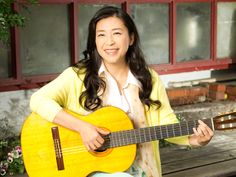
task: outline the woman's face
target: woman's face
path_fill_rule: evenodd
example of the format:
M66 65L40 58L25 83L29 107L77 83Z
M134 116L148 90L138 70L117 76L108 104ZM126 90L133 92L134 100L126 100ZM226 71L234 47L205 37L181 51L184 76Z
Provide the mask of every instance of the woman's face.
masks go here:
M133 36L129 36L128 30L121 19L117 17L113 16L112 17L104 18L97 22L96 29L96 44L97 50L100 56L102 57L104 64L117 64L125 62L125 57L128 49L131 44L132 46L133 40Z

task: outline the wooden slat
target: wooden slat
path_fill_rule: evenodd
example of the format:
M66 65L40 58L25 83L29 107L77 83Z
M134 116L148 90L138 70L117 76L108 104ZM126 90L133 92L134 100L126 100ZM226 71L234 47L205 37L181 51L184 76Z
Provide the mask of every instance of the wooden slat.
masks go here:
M233 131L221 132L215 132L215 135L211 142L205 147L188 150L186 148L182 148L178 146L172 146L159 149L161 150L162 171L164 176L174 176L178 174L183 174L185 173L191 175L191 177L196 177L190 173L193 171L196 173L201 173L202 176L210 176L205 174L205 173L214 175L216 172L220 174L226 174L234 172L236 173L236 143L235 138L236 140L236 130ZM218 167L218 164L224 164L230 162L230 161L234 162L234 171L230 168L222 168L216 169L212 167ZM202 171L201 169L207 169L206 171Z

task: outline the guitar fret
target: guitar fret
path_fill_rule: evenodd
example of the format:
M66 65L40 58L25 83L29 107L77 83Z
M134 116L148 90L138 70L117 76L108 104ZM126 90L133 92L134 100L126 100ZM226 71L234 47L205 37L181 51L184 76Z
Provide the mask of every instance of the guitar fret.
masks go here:
M147 130L147 129L142 128L143 132L144 142L147 142L148 141Z
M116 142L118 141L114 141L117 139L116 136L117 133L115 132L110 134L112 135L110 136L111 140L111 147L117 147L118 146Z
M168 138L167 137L167 135L166 126L164 125L160 127L160 131L162 134L162 139Z
M172 124L173 137L175 137L179 132L179 130L177 126L179 125L177 124Z
M172 129L173 135L175 138L175 130L174 125L176 124L172 124Z
M189 126L187 121L186 124L187 128L186 126L188 134L189 134Z
M139 143L143 142L142 141L142 139L140 129L137 130L139 137Z
M122 141L121 143L122 137L120 136L122 136L121 132L116 132L116 142L117 146L122 146Z
M148 141L146 139L145 133L145 129L141 128L142 132L141 130L142 134L143 142L144 142Z
M134 133L134 137L133 141L137 142L135 141L137 141L137 137L135 131L134 131L133 135Z
M155 135L155 129L152 127L150 127L150 133L152 142L154 139L155 141L156 136Z
M153 140L157 140L158 138L157 131L156 133L156 128L154 127L152 127L154 138Z
M178 124L180 131L179 130L180 133L180 137L182 134L182 129L180 125L180 123L178 123Z
M146 141L144 142L149 142L150 140L150 133L149 128L145 129L144 130L145 134L144 134Z
M128 142L134 144L132 143L136 141L134 141L135 139L135 134L131 131L129 129L128 134L128 138L129 136L128 141Z
M161 137L162 140L164 137L161 130L161 127L159 127L159 130Z
M170 137L169 136L168 133L168 128L169 127L165 126L166 132L166 138Z
M148 128L148 136L150 142L152 140L151 135L150 128Z
M138 138L139 142L139 143L143 142L140 129L138 129L137 133L138 131L139 140Z
M152 134L150 126L148 129L149 138L149 142L150 141L154 140L152 138Z
M186 135L188 131L188 127L185 121L181 122L180 121L179 125L181 129L181 135Z
M116 140L117 145L116 143L117 146L121 146L119 138L118 134L119 136L119 132L117 132L116 134L116 138L117 142Z
M122 130L120 138L121 140L121 145L125 145L125 143L124 132Z
M173 137L174 136L173 133L172 129L172 125L170 124L171 125L167 125L168 137Z
M128 131L124 133L125 135L125 139L124 140L125 144L127 144L129 139L128 136Z
M188 133L190 134L193 133L193 128L196 127L196 123L193 119L192 121L189 121L188 124L189 129Z
M182 136L182 130L180 124L181 123L176 123L178 124L175 124L177 130L179 130L174 134L177 136Z
M129 131L130 141L133 145L133 141L134 143L136 139L134 132L133 131Z
M143 131L142 130L144 129L140 128L140 136L141 142L145 142L145 140L143 136Z
M143 130L145 131L144 137L145 135L146 137L146 142L152 141L151 140L150 134L150 130L151 129L147 128Z

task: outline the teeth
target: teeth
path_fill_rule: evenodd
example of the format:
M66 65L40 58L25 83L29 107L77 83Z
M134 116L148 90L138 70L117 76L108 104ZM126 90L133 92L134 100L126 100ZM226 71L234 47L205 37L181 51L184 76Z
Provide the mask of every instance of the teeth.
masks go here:
M115 49L109 49L107 50L104 51L109 55L113 55L116 54L117 50Z

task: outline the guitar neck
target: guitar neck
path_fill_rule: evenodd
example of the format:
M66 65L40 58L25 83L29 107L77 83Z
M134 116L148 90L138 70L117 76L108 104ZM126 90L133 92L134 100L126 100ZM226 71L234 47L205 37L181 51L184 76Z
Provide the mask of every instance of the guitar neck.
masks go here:
M136 129L128 130L123 131L113 132L108 135L104 137L105 141L103 148L110 148L124 146L134 144L142 143L157 140L175 137L181 136L188 135L193 133L193 128L198 126L198 120L192 120L190 121L182 121L178 123L166 125L156 126L149 127ZM212 119L204 119L203 122L207 124L210 128L214 130L214 125Z

